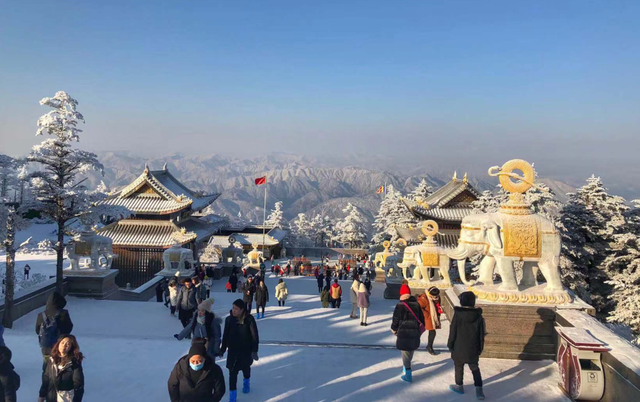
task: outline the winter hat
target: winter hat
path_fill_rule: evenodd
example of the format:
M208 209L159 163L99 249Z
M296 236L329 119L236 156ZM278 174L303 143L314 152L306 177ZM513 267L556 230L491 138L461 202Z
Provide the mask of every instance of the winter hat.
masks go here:
M207 312L211 312L211 307L212 307L214 303L214 299L212 298L208 298L200 303L198 306L198 310L203 310Z
M440 295L440 291L437 287L433 286L427 290L428 294L435 297Z
M189 358L194 357L192 356L198 355L206 358L207 354L205 346L201 342L197 342L192 344L189 350L189 355L188 353Z
M408 285L404 284L402 284L400 290L400 296L405 295L410 295L411 293L410 287Z
M246 306L245 302L241 299L238 299L234 301L233 304L234 305L244 310L246 310Z
M461 293L459 296L460 305L464 307L474 307L475 303L476 297L474 293L469 291L468 291Z

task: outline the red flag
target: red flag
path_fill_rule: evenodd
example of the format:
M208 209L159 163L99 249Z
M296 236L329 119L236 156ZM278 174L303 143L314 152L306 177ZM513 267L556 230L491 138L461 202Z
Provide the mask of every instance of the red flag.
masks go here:
M376 194L380 194L384 192L384 186L381 186L377 189Z
M255 184L259 186L259 185L266 184L266 174L265 176L258 178L255 179Z

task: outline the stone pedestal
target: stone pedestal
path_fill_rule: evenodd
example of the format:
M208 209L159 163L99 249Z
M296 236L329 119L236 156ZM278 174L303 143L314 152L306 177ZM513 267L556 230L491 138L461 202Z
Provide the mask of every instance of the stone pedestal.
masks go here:
M84 269L76 270L66 269L62 272L68 283L68 294L72 296L102 299L108 298L111 294L118 291L118 287L114 281L119 271L112 269Z
M192 269L188 270L184 270L178 271L171 269L164 269L160 271L154 276L163 276L169 281L172 279L176 279L181 280L185 278L189 279L195 276L195 270ZM179 272L179 276L176 276L176 272Z
M386 278L386 273L383 269L379 268L376 267L374 271L375 271L375 282L379 282L384 283Z
M395 281L389 282L391 281L386 281L386 287L384 293L384 298L387 299L399 299L400 295L400 288L402 284L401 281Z
M555 359L555 339L554 326L557 309L569 309L584 310L592 307L585 303L578 301L559 305L492 302L476 299L476 307L482 308L487 332L484 351L481 357L488 358L493 358L529 360ZM443 309L450 321L453 316L455 306L459 306L459 294L469 289L464 285L454 285L454 287L444 292L442 299Z

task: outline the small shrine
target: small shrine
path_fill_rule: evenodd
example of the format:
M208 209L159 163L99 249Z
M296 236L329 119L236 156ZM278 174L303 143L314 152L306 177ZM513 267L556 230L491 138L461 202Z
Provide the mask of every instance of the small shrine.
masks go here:
M77 271L81 269L110 269L114 256L112 242L110 238L98 235L92 231L83 231L80 235L74 238L66 247L67 254L71 263L70 270Z
M169 277L177 276L182 277L192 277L195 273L195 261L192 250L187 248L182 247L180 241L176 241L172 246L163 252L163 268L157 275Z

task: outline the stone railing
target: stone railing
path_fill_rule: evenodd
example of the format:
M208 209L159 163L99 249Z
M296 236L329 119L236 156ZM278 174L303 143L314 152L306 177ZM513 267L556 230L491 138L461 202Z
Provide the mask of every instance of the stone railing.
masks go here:
M50 294L56 290L56 278L54 277L23 290L16 292L14 296L14 303L12 311L13 321L14 321L34 310L38 309L45 306ZM66 295L68 291L68 282L66 277L63 282L63 293ZM4 300L0 306L0 317L4 312Z

